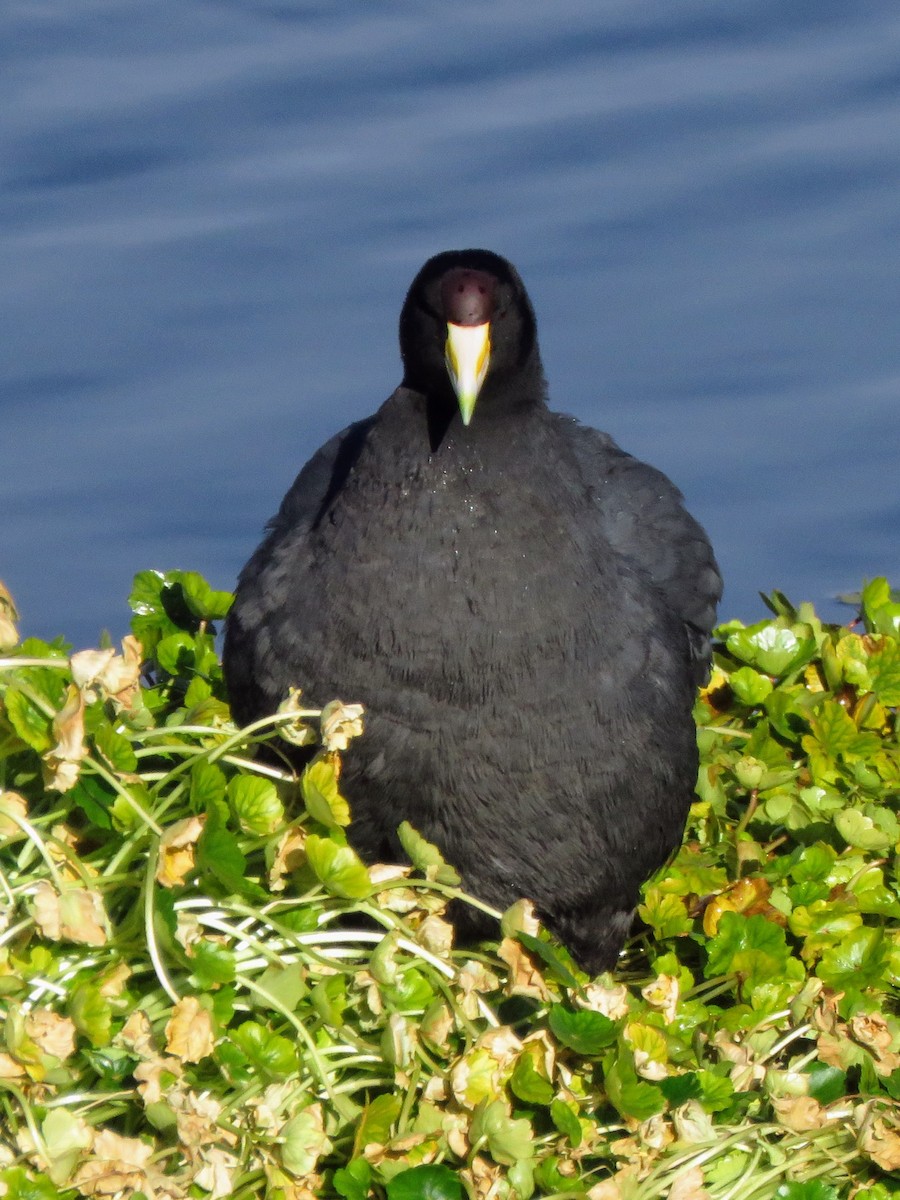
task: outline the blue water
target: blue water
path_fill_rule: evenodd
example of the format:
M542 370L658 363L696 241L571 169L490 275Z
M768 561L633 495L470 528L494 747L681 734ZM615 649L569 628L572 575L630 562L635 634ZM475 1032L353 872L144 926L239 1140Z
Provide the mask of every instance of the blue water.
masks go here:
M832 597L879 573L900 584L900 285L900 8L881 2L707 0L530 0L307 3L252 0L7 0L0 14L0 570L23 612L23 631L91 644L102 628L124 633L131 575L146 567L197 569L229 588L299 466L334 430L374 409L400 380L395 324L406 286L424 258L441 249L483 244L516 262L535 302L553 405L611 432L623 446L668 471L713 537L727 582L722 616L762 616L757 591L778 587L840 616Z

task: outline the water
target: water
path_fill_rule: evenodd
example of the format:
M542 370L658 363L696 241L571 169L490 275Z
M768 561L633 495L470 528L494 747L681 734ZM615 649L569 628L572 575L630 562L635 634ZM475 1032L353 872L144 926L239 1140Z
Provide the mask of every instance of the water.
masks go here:
M624 447L668 471L712 536L727 580L722 615L754 619L764 612L756 592L778 587L840 616L832 597L879 573L900 584L900 353L897 334L900 153L900 10L886 3L659 0L523 0L350 3L105 0L8 0L0 17L0 318L0 574L19 602L24 632L92 644L101 628L125 632L130 578L140 568L186 566L229 588L297 469L334 430L374 409L400 380L395 324L405 289L422 260L442 248L484 244L516 262L534 298L554 406L610 431Z

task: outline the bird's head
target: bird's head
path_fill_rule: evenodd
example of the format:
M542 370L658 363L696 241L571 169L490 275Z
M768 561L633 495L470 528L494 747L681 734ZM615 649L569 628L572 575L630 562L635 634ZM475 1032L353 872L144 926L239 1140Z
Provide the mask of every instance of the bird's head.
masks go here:
M406 298L400 318L400 341L405 370L404 384L428 396L440 398L451 387L463 424L469 426L479 396L487 405L504 396L515 404L538 399L543 395L543 379L537 347L535 317L529 298L515 268L503 258L486 250L445 251L429 260L414 279Z

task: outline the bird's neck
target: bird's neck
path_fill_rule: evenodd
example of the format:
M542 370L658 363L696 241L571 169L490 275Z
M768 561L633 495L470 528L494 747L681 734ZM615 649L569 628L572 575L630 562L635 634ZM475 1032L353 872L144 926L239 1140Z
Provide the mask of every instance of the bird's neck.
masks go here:
M493 443L514 437L518 431L536 421L541 421L547 413L545 379L538 363L537 369L524 377L519 376L507 386L503 377L489 378L482 389L469 425L463 424L456 396L448 382L420 394L427 421L430 450L435 453L450 435L457 445L477 445L485 440Z

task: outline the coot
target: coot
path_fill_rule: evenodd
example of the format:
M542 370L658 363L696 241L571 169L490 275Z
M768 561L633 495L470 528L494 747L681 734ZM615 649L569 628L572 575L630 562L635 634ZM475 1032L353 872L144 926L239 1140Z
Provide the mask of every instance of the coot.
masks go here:
M441 848L472 894L501 909L525 896L588 972L612 968L628 931L640 886L668 857L681 838L698 771L692 701L710 666L709 639L722 583L708 539L667 477L623 452L609 436L548 409L533 309L517 271L505 259L484 250L443 252L425 264L410 287L399 321L404 381L376 412L333 437L303 468L242 574L226 628L224 664L234 717L243 723L274 711L293 685L313 704L337 698L365 704L366 729L345 754L342 784L351 806L350 841L368 861L403 861L395 829L404 819ZM490 934L492 921L466 906L455 914L461 937Z

